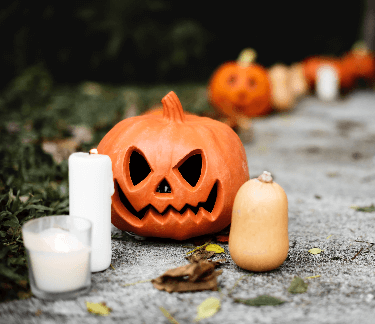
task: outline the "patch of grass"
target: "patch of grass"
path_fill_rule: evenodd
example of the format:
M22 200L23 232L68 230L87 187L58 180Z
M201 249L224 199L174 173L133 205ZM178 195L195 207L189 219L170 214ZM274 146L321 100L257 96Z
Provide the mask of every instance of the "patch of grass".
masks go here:
M14 79L0 96L0 260L0 302L31 297L28 279L28 271L21 229L22 225L29 220L50 215L60 215L69 214L68 161L64 160L59 164L55 162L52 156L43 151L42 144L44 140L57 140L71 137L72 126L83 125L92 130L94 135L91 143L82 143L78 150L86 151L95 146L112 127L126 115L126 110L135 102L138 115L154 105L161 105L160 101L171 89L179 96L185 110L198 114L204 114L211 109L207 102L203 85L178 85L174 86L162 85L155 87L116 87L89 83L77 85L55 87L51 75L40 65L28 69L22 74Z

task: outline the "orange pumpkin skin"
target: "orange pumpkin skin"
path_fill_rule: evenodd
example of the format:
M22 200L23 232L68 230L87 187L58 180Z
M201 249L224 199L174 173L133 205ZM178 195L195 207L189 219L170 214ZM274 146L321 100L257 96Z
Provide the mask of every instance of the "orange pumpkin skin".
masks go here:
M353 50L344 55L343 59L343 65L346 70L350 73L357 79L363 78L362 79L370 81L374 81L375 77L375 60L374 56L371 52L364 50Z
M181 103L173 91L163 98L163 115L149 114L128 118L115 125L104 137L97 148L99 153L109 155L112 161L115 186L115 193L112 197L112 224L121 230L130 231L140 236L169 238L181 240L196 236L218 232L230 224L231 218L231 210L236 193L240 186L249 179L249 175L245 150L239 138L230 127L218 121L206 117L184 114ZM196 160L200 157L200 165ZM186 179L190 176L190 184Z
M212 106L225 116L229 117L237 115L243 115L249 117L255 117L268 114L272 111L271 102L271 86L267 71L261 66L253 63L248 66L242 66L233 61L225 63L218 68L213 74L208 85L208 89L209 99Z
M308 58L303 61L303 67L306 80L310 88L314 88L317 77L317 72L319 68L323 65L330 65L336 69L339 78L340 84L340 88L344 89L348 89L354 87L355 78L351 70L346 69L341 59L332 57L322 56L314 56L309 58Z

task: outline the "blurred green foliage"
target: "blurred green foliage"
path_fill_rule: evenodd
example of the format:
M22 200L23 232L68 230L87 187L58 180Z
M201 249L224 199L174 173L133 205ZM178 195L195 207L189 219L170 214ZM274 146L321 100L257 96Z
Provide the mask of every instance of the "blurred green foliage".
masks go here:
M225 61L236 59L240 51L246 47L257 49L259 63L266 66L279 62L290 64L314 54L327 54L338 55L349 49L360 37L361 22L364 9L364 0L351 2L348 6L339 6L334 2L316 0L308 10L303 10L297 1L267 3L263 1L252 2L248 10L244 10L243 3L238 0L222 5L193 0L187 2L163 0L130 0L52 1L3 0L0 15L0 35L2 42L0 57L1 82L7 82L12 76L39 62L45 63L58 82L77 82L88 79L104 82L139 84L166 82L205 82L217 66Z
M136 108L135 114L140 114L155 105L161 106L161 100L171 89L178 94L185 110L199 114L209 113L211 109L208 104L204 85L189 84L172 86L162 85L155 87L116 87L89 82L74 86L56 87L49 71L41 64L29 68L12 80L0 96L0 260L0 302L18 298L28 298L31 294L29 286L25 251L22 240L21 226L28 220L48 215L69 214L68 163L67 158L60 163L43 150L43 144L46 140L54 142L72 137L73 126L82 125L93 132L91 140L80 144L77 148L83 152L95 147L104 136L117 122L126 117L131 107Z

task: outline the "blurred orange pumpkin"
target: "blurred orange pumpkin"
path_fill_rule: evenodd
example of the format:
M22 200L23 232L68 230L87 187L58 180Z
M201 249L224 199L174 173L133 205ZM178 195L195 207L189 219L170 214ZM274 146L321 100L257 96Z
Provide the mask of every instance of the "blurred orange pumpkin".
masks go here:
M363 43L358 43L353 46L353 49L344 55L342 60L343 62L344 69L350 72L356 79L363 79L367 81L374 81L375 77L375 59L374 55Z
M305 76L307 82L310 88L314 88L315 86L317 76L317 72L320 67L324 65L329 65L334 68L337 72L341 89L348 89L354 87L355 78L352 69L347 69L344 63L340 58L325 56L313 56L306 59L302 62Z
M260 65L254 63L256 55L254 50L250 49L246 49L241 52L237 61L233 61L222 64L213 74L208 85L208 94L209 100L212 105L221 115L226 117L241 116L254 117L268 114L271 110L271 86L267 71Z

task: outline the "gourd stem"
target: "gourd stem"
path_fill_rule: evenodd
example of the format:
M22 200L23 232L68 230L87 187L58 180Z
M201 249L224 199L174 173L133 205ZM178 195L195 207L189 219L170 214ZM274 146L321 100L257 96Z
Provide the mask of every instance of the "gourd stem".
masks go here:
M256 179L258 180L265 183L272 183L273 181L273 179L271 173L267 171L265 171Z
M242 67L247 67L254 63L257 55L255 50L250 48L245 48L247 49L242 50L237 60L237 64L241 66Z
M181 103L176 94L172 91L171 91L162 99L163 109L163 118L167 119L174 122L179 122L181 123L185 121L185 116Z

